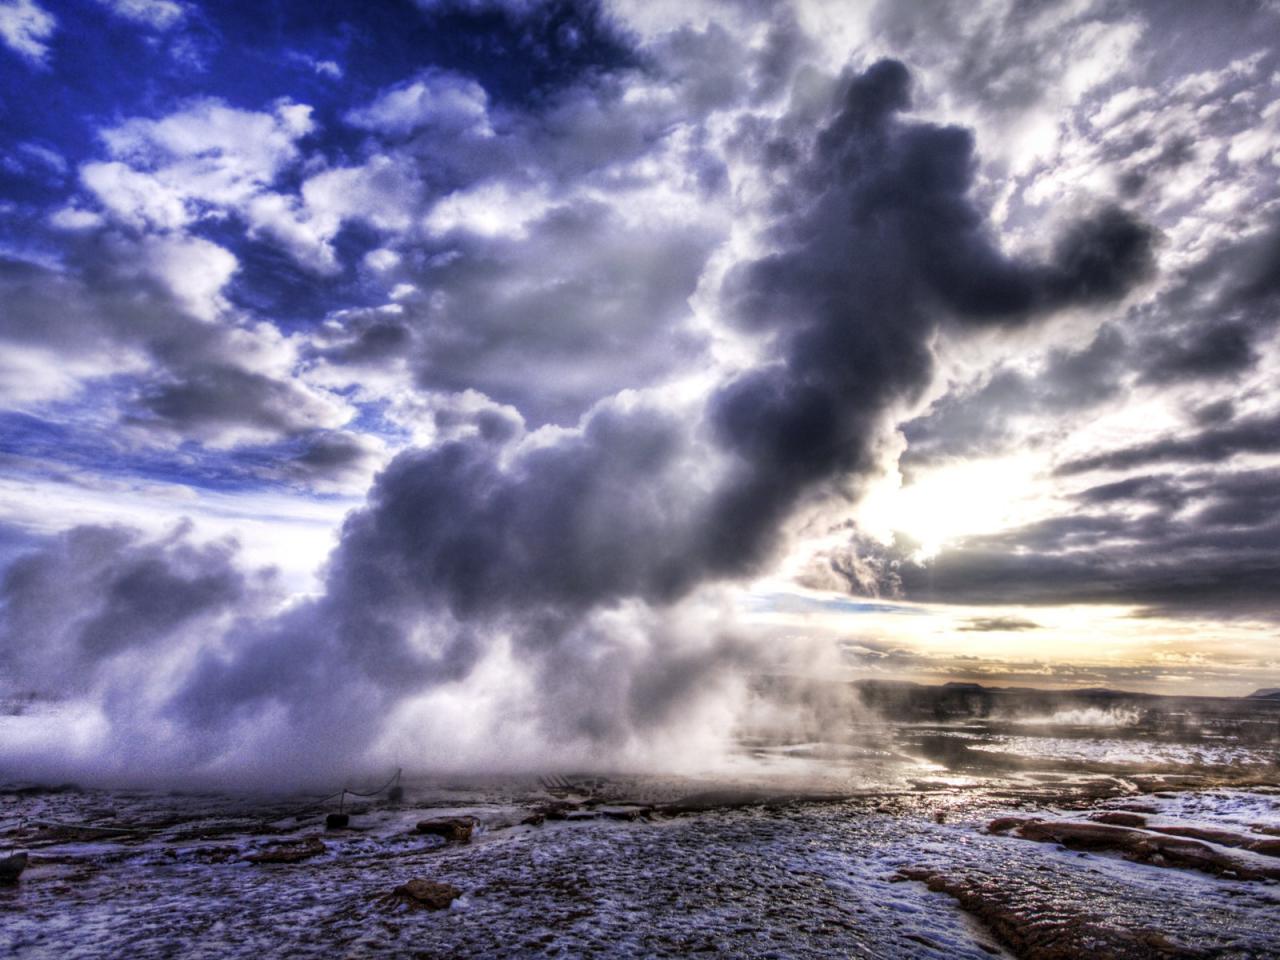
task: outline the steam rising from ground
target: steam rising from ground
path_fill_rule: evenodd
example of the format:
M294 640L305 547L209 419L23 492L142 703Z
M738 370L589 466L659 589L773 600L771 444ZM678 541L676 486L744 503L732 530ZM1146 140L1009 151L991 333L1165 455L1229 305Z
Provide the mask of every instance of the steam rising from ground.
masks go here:
M597 404L575 429L528 432L518 418L495 416L472 434L397 456L344 525L319 596L288 605L269 574L243 571L229 545L197 546L183 530L157 543L114 529L76 529L16 563L4 577L0 656L16 687L56 694L75 706L20 733L0 732L7 768L121 775L321 779L398 762L408 768L527 769L551 766L707 767L725 754L747 703L751 676L789 667L787 654L748 641L733 626L732 586L768 569L786 543L787 523L809 505L857 494L861 482L883 466L881 440L894 412L921 396L933 373L932 341L941 329L1019 328L1053 311L1120 297L1150 267L1150 232L1118 209L1101 210L1067 230L1044 263L1011 259L1001 251L969 194L976 165L969 131L906 120L910 75L901 63L884 61L838 80L821 115L801 106L777 120L745 125L744 144L771 189L762 256L732 267L720 292L722 321L759 340L770 359L728 374L695 400L673 402L664 391L628 392Z
M1065 726L1099 728L1114 728L1135 726L1142 722L1143 716L1142 712L1136 708L1110 708L1088 707L1060 710L1050 715L1018 717L1011 719L1012 723L1037 726Z

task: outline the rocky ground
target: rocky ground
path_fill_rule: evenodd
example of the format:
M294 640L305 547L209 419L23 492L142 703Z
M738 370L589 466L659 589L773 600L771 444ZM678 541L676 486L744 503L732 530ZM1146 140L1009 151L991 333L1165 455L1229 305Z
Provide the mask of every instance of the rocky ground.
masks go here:
M19 957L643 957L718 954L736 957L1101 958L1280 958L1280 777L1266 751L1225 763L1171 762L1146 754L1127 769L1114 757L1091 769L1076 756L1089 737L1068 737L1060 759L1042 742L1039 763L1027 763L1022 742L1001 751L999 737L931 727L898 731L901 764L896 777L858 784L868 758L789 745L771 770L843 756L844 775L798 785L775 774L729 784L635 777L396 783L369 798L229 797L11 784L0 789L0 851L29 854L16 882L0 883L0 955Z

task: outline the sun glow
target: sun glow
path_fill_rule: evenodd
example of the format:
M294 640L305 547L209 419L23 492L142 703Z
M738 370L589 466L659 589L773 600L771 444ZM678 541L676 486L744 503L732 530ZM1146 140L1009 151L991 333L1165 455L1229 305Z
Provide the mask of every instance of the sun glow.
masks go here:
M896 470L870 491L860 506L857 516L858 526L884 542L900 534L919 544L918 558L934 557L945 544L970 536L993 533L1033 519L1047 504L1048 494L1043 483L1043 459L1032 453L998 458L959 462L922 472L906 483Z

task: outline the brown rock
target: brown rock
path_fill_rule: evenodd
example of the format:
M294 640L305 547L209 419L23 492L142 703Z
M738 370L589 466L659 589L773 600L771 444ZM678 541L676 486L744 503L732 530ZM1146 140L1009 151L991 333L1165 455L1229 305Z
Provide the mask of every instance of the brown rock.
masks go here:
M259 852L247 855L244 859L250 862L258 864L289 864L301 861L325 852L327 846L317 837L309 837L298 843L278 845Z
M1280 857L1280 839L1262 839L1225 830L1183 826L1152 826L1147 829L1166 835L1194 839L1229 847L1240 848L1270 856Z
M1144 827L1146 823L1146 816L1137 813L1117 811L1106 811L1090 815L1090 819L1103 824L1125 827Z
M986 878L947 875L930 868L903 868L897 878L925 883L929 890L948 894L967 912L976 917L1017 956L1038 960L1161 960L1198 960L1206 955L1201 951L1175 943L1156 930L1139 926L1118 926L1106 918L1098 917L1077 908L1069 901L1049 905L1033 897L1012 897L1007 885Z
M1141 831L1129 828L1092 823L1033 821L1022 824L1016 832L1022 838L1039 842L1054 842L1073 850L1112 849L1125 849L1142 841L1148 835Z
M1246 845L1246 849L1263 855L1275 857L1280 857L1280 839L1265 839L1261 840L1254 840Z
M416 826L417 832L442 837L447 841L466 843L470 841L475 824L474 820L467 818L440 818L420 821Z
M414 878L392 891L391 897L400 902L409 904L411 906L434 910L447 909L453 900L461 896L461 891L450 884Z
M1249 880L1280 879L1280 868L1260 867L1215 849L1200 840L1130 828L1094 823L1042 822L1027 822L1017 829L1017 835L1028 840L1057 843L1067 848L1077 850L1117 851L1130 860L1161 866L1186 868L1217 875Z
M1230 847L1246 847L1250 842L1249 838L1230 831L1204 828L1181 826L1153 826L1147 828L1152 831L1171 836L1181 837L1200 840Z
M557 821L566 819L570 813L580 809L580 805L569 801L554 799L540 804L535 809L533 815L540 815L543 820Z
M193 860L222 863L235 858L239 855L239 850L233 846L225 845L223 846L211 846L195 847L186 852Z
M1011 816L1005 816L993 820L988 824L987 829L989 833L1003 833L1022 825L1033 821L1026 818Z

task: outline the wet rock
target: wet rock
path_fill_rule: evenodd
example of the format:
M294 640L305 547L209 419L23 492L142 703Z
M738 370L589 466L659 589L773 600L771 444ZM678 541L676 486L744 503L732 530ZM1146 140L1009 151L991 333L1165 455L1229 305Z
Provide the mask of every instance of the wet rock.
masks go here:
M731 790L715 790L692 794L675 801L660 805L657 809L667 815L678 815L694 813L703 813L718 810L731 810L764 805L772 797L768 794L753 791Z
M1053 842L1073 850L1126 850L1141 842L1148 835L1139 830L1103 824L1050 821L1029 821L1017 827L1017 835L1025 839L1041 842Z
M1267 856L1280 857L1280 839L1263 839L1261 840L1254 840L1246 845L1245 849Z
M450 884L415 878L396 888L389 896L394 900L411 906L433 910L447 909L455 899L461 896L461 891Z
M598 808L598 813L605 818L627 822L635 822L646 818L652 808L639 806L625 806L607 807L603 806Z
M296 843L279 845L245 856L246 861L257 864L293 864L325 852L327 846L317 837L308 837L303 841Z
M469 818L439 818L420 821L416 826L417 832L441 837L450 842L465 843L470 842L476 821Z
M206 862L221 863L238 857L240 852L235 846L211 846L197 847L187 851L187 855L198 861Z
M532 816L539 816L544 820L559 821L567 819L570 813L581 809L581 805L569 801L554 799L540 804L534 808Z
M28 855L23 851L0 859L0 883L16 883L28 864Z
M1149 830L1171 836L1200 840L1228 847L1243 849L1269 856L1280 856L1280 840L1276 839L1252 837L1226 830L1184 826L1150 826Z
M1004 833L1014 828L1033 821L1027 818L1012 816L1007 816L994 819L988 824L987 829L989 833L997 834Z
M1090 815L1090 819L1097 822L1110 825L1125 827L1135 827L1140 828L1146 826L1146 818L1143 814L1119 811L1106 811Z
M1017 828L1017 837L1038 842L1053 842L1073 850L1114 851L1133 861L1160 866L1192 869L1210 874L1247 880L1280 879L1280 867L1260 867L1217 850L1198 840L1131 828L1096 823L1054 822L1039 821L1026 823Z
M546 821L546 815L539 811L535 811L521 820L521 825L540 826Z
M1121 927L1080 909L1068 899L1049 901L1037 898L1015 899L1004 886L989 879L947 875L928 868L903 868L897 875L902 879L923 882L931 891L945 893L953 897L964 910L977 918L1017 956L1034 960L1077 960L1086 957L1096 960L1187 960L1205 957L1204 952L1175 942L1160 931L1144 927Z

